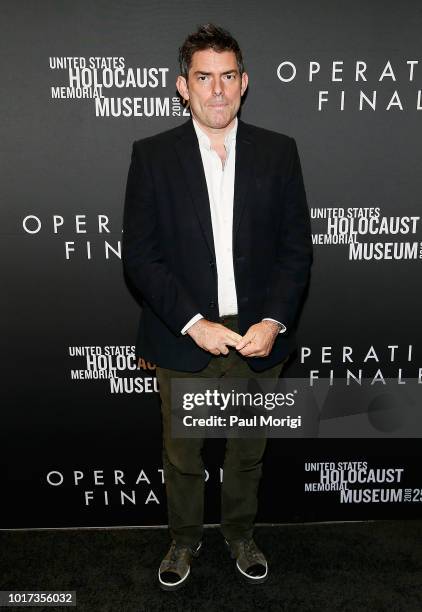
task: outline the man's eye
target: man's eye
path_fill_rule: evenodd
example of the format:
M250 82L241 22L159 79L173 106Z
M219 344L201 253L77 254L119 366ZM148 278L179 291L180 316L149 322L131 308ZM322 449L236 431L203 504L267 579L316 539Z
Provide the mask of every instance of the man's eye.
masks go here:
M205 80L207 77L207 75L202 75L198 77L200 80Z

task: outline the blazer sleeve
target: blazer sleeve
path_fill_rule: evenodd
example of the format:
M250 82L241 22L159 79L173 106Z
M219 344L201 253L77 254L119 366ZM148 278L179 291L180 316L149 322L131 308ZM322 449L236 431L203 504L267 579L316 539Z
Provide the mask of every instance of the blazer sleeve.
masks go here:
M175 335L179 336L183 327L200 309L169 267L164 260L159 240L153 181L146 154L141 142L134 142L132 150L132 156L127 181L123 219L122 258L125 272L136 290L160 319L166 324Z
M310 219L299 156L295 140L291 138L288 173L283 192L281 204L284 207L277 240L277 251L275 260L272 266L268 293L263 312L267 316L283 322L287 329L286 334L290 331L296 319L304 291L308 283L312 261L312 243Z

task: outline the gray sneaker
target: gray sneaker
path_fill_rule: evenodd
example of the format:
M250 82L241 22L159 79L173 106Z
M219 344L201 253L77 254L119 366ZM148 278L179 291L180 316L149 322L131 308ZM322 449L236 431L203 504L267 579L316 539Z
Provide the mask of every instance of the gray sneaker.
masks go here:
M202 544L201 540L198 544L192 546L179 544L173 539L170 548L168 552L161 562L158 573L160 587L164 590L174 590L180 588L186 581L190 573L190 565L192 557L198 557Z
M239 574L246 582L255 584L264 582L268 576L268 565L265 557L252 538L243 538L237 540L225 541L233 559L236 559L236 567Z

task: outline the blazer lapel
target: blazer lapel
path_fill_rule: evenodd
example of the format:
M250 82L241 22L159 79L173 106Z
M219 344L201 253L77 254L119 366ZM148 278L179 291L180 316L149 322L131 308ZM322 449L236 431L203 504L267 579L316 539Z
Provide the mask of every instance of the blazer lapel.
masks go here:
M202 231L211 253L213 260L215 260L215 254L212 225L210 205L205 175L198 141L192 120L192 119L183 124L181 134L175 145L179 159L185 175L186 183L191 195Z
M237 231L238 231L242 215L244 211L250 178L253 174L254 162L254 144L248 132L247 124L238 119L238 125L236 137L236 152L235 175L234 192L233 215L233 250L234 250Z

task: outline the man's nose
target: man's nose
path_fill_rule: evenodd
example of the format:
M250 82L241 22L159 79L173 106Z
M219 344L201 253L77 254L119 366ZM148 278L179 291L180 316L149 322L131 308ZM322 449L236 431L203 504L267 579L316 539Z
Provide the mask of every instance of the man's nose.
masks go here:
M222 95L223 91L223 87L221 81L218 79L214 81L214 85L213 90L214 95L219 96L217 95Z

